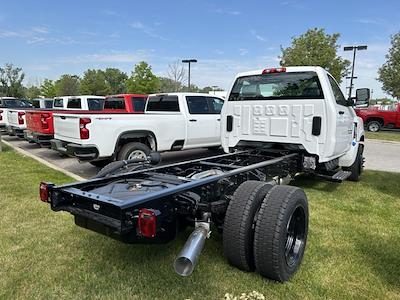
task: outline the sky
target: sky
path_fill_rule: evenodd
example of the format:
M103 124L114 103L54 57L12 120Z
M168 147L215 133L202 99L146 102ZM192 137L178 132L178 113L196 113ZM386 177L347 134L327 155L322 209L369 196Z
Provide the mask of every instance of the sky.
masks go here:
M88 68L116 67L130 74L135 64L143 60L148 62L157 76L167 76L168 65L186 58L195 58L199 61L192 66L191 82L201 87L215 85L225 89L229 88L235 75L240 72L270 67L279 66L280 47L290 46L291 38L305 32L310 28L324 28L328 34L341 33L339 44L343 46L364 44L368 45L368 50L357 52L355 75L359 78L354 82L356 88L367 87L373 89L373 97L385 96L377 79L377 69L385 62L385 56L390 46L390 35L400 31L400 1L385 0L381 1L366 0L362 1L313 1L278 0L216 1L203 0L155 1L151 0L143 1L126 0L114 1L75 0L63 1L10 1L0 0L0 65L9 62L22 68L26 74L26 85L36 84L45 78L56 79L62 74L72 74L81 75ZM352 59L352 53L340 50L339 54L348 59ZM343 91L348 83L344 81L342 85Z

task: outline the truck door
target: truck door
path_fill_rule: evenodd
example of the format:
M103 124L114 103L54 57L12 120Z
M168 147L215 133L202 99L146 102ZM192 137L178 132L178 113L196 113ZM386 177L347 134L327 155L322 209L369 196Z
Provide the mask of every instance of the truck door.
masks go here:
M208 100L211 111L215 116L215 121L216 119L215 126L215 135L218 139L219 141L221 138L221 112L224 102L224 100L219 98L213 97L209 97Z
M347 151L351 147L351 143L353 138L354 122L354 117L349 106L348 102L344 96L335 80L329 75L328 76L329 80L336 103L335 105L336 111L336 125L335 142L335 146L334 155L341 155Z
M212 112L208 98L210 97L202 96L186 96L186 101L188 109L187 139L185 144L185 148L190 148L197 147L218 145L220 142L220 135L216 133L216 126L217 120L221 116Z

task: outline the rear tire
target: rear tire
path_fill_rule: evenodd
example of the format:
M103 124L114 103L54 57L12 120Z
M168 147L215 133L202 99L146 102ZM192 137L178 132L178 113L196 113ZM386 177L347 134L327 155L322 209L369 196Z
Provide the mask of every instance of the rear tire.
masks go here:
M129 160L135 158L142 157L146 157L150 154L151 150L148 146L142 143L138 142L132 142L125 144L119 151L117 156L117 160Z
M378 121L369 121L367 125L367 127L368 131L373 132L378 132L381 128L382 126L380 122Z
M273 186L267 183L258 181L246 181L239 186L235 192L232 199L229 203L226 214L223 227L223 246L224 254L230 264L244 271L253 271L254 269L253 245L254 233L254 222L255 216L260 206L262 201L267 193Z
M360 177L363 171L364 158L363 157L363 151L364 145L360 144L359 145L356 158L353 164L349 167L343 167L343 170L348 171L350 171L352 173L348 178L348 180L357 182L358 181L360 180Z
M99 168L103 168L112 162L112 161L108 159L106 160L90 161L89 163L94 166Z
M301 263L303 257L306 244L308 229L308 205L307 198L303 190L297 187L289 186L274 186L267 194L262 203L258 214L256 220L254 239L254 251L255 265L258 272L263 276L273 280L283 282L289 279L297 270Z

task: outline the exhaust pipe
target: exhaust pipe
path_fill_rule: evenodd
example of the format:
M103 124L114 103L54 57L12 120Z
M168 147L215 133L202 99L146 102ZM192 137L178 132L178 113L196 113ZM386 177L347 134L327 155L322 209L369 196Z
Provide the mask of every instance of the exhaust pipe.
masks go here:
M184 276L189 276L193 272L205 243L205 239L209 236L209 224L205 223L206 224L200 223L197 227L192 233L189 237L180 253L174 262L174 268L177 274Z

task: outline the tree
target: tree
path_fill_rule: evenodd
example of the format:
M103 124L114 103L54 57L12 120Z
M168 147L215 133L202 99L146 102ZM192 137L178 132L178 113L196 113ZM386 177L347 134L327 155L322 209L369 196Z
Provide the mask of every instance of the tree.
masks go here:
M63 74L55 83L56 96L71 96L78 95L80 92L80 78L76 75Z
M166 77L158 77L159 83L159 87L158 91L161 92L165 93L172 92L177 92L182 90L183 88L183 86L171 79Z
M106 82L108 86L109 92L109 94L121 94L126 92L126 81L128 78L127 74L123 72L116 68L107 68L104 72Z
M53 80L45 79L44 80L40 88L41 88L41 93L44 97L51 98L55 97L56 95L56 89L55 84Z
M282 54L279 58L281 59L281 66L320 66L324 68L340 83L343 77L347 75L350 64L350 61L342 58L338 56L337 51L341 47L337 43L340 36L339 32L331 35L325 33L324 29L313 28L315 29L309 29L306 33L292 39L292 44L290 47L286 48L281 47Z
M31 85L25 89L25 97L28 99L33 99L38 98L41 94L41 88L37 86L33 85Z
M181 91L185 83L186 79L186 74L183 65L180 61L177 61L173 63L168 65L167 77L171 80L170 82L172 91L176 92Z
M127 93L142 93L146 94L153 93L157 91L160 83L158 77L153 74L151 67L146 62L142 61L135 65L134 71L132 73L131 77L126 81L127 89Z
M109 93L109 87L106 81L105 73L101 70L88 69L88 70L84 72L84 74L83 78L80 83L80 91L82 94L97 95L103 96Z
M24 72L22 72L22 68L15 67L10 63L6 63L4 67L0 69L0 95L6 96L17 97L24 97L24 88L21 82L24 80L25 76Z
M398 99L400 98L400 32L391 37L391 47L388 52L386 56L386 61L381 67L378 71L378 80L383 84L382 88L385 92Z

